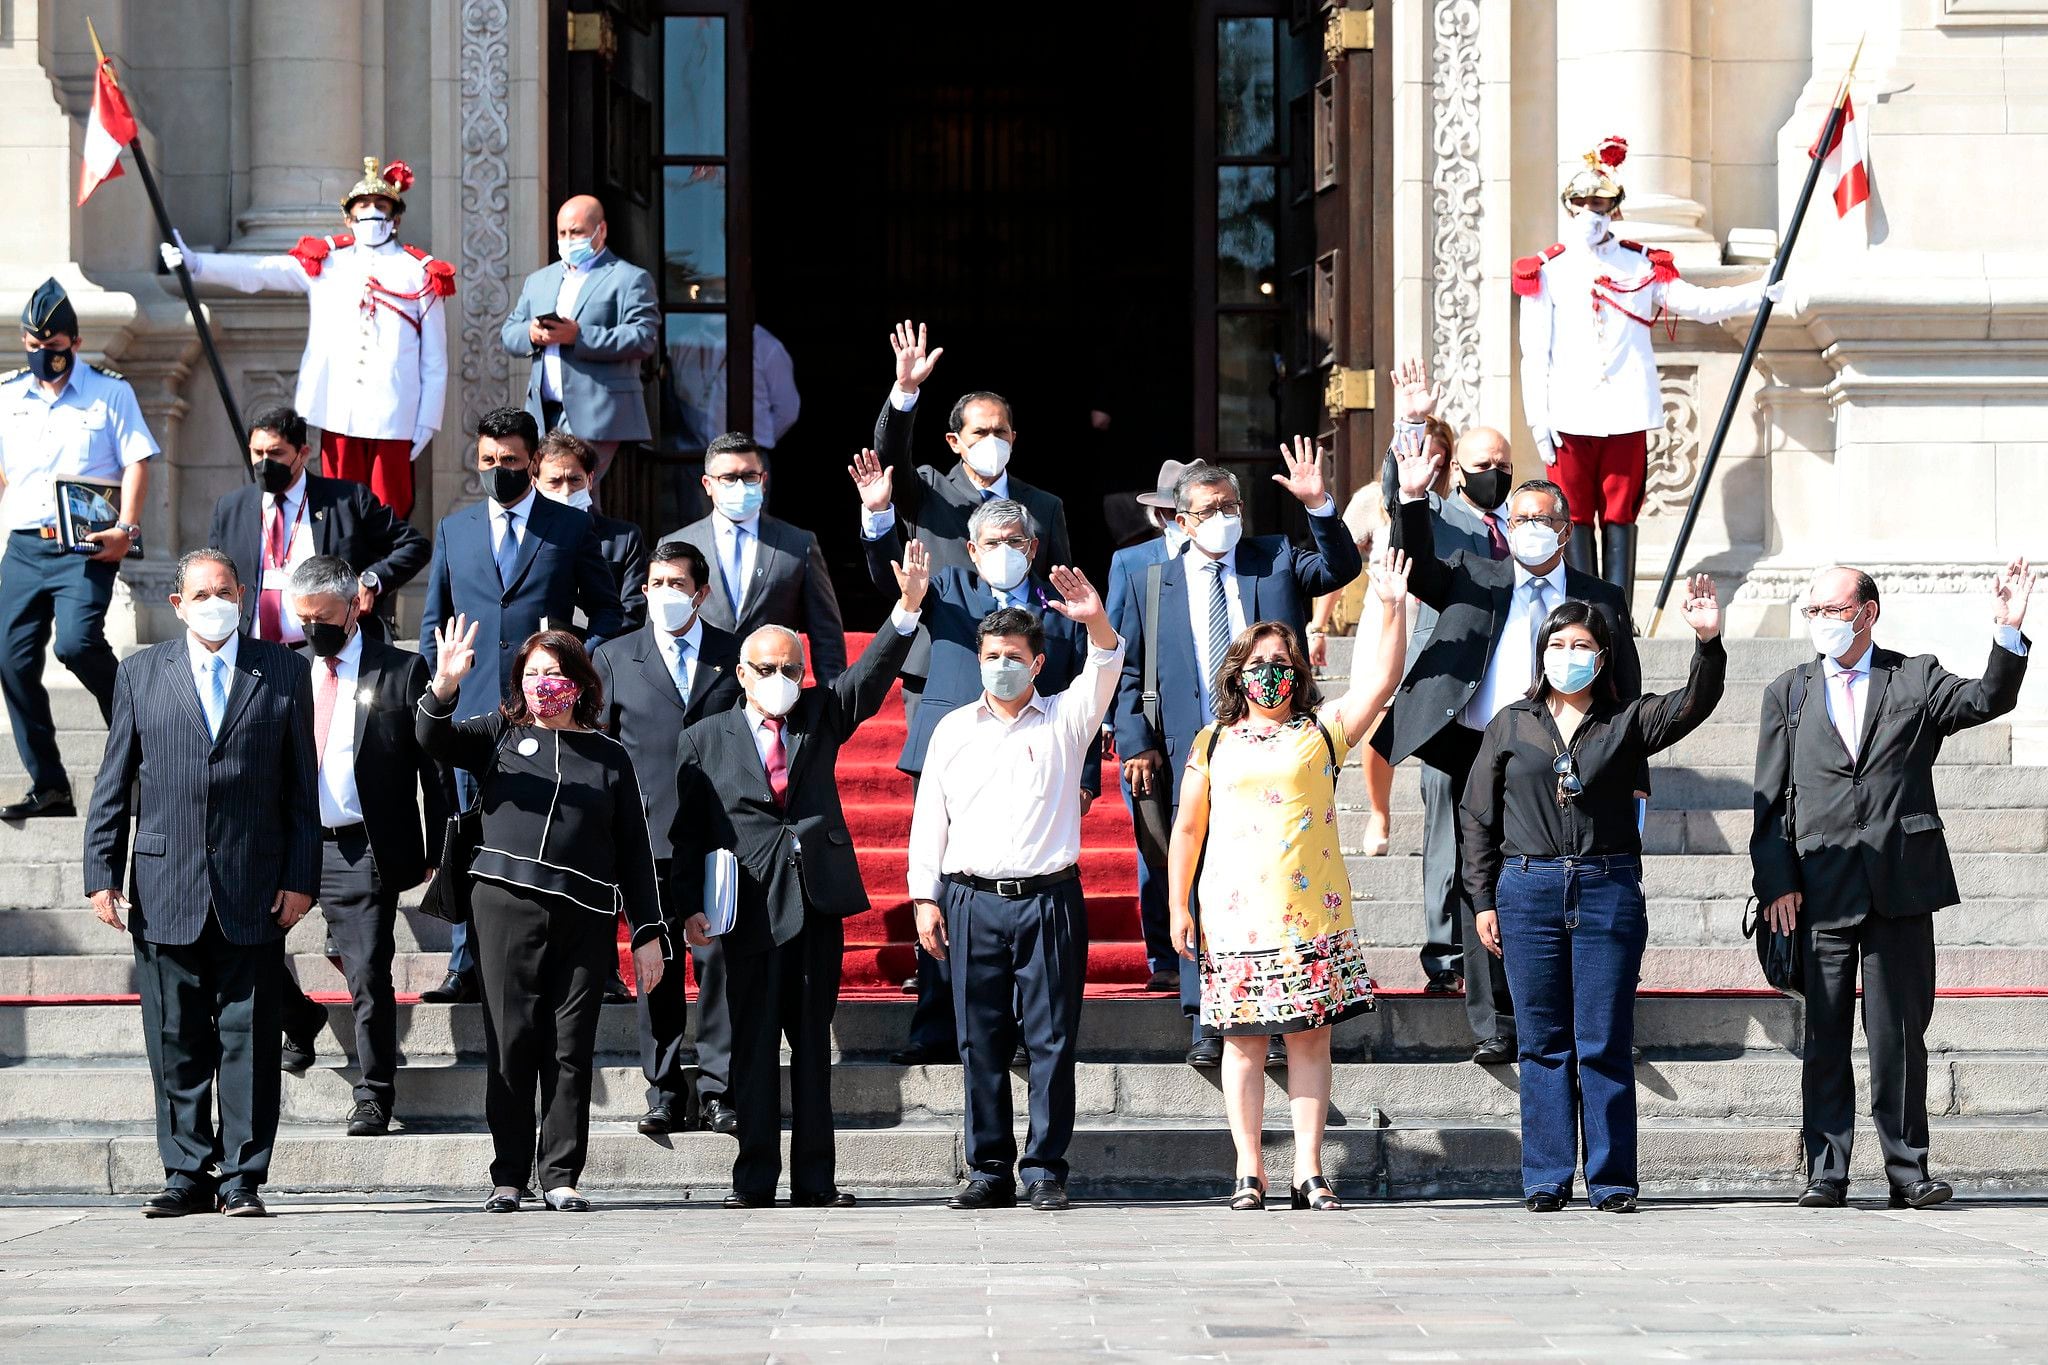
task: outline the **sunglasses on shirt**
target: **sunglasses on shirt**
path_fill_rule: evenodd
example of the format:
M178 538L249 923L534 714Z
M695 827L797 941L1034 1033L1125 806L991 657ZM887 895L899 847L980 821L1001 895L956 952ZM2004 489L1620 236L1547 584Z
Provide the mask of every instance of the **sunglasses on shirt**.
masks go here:
M1567 751L1556 755L1552 767L1558 779L1556 800L1561 808L1582 794L1584 786L1576 772L1574 755Z

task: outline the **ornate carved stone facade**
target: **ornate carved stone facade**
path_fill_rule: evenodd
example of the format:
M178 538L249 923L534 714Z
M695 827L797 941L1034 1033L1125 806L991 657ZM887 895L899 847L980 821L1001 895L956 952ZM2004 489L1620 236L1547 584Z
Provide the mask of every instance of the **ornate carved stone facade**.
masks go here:
M1431 170L1432 237L1431 372L1443 386L1442 415L1457 430L1478 420L1481 367L1479 335L1481 277L1480 56L1480 15L1477 0L1436 0L1432 15Z
M459 340L463 431L473 431L483 411L498 404L509 383L509 358L498 343L498 323L511 309L511 120L508 85L510 16L507 0L463 0L458 68L460 84L461 211L460 274L465 294Z
M1695 367L1666 366L1661 370L1660 385L1664 425L1649 436L1644 515L1682 515L1691 496L1703 453L1699 419L1699 370Z

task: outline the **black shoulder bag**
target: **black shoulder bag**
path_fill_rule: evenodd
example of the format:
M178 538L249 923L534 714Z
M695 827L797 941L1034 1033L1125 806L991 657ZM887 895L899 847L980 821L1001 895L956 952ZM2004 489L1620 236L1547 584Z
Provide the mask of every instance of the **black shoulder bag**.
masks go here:
M1771 930L1764 921L1761 906L1752 901L1745 916L1744 934L1753 939L1763 977L1771 987L1789 995L1803 996L1803 947L1798 930L1788 935ZM1808 664L1796 669L1789 686L1787 709L1787 782L1785 796L1784 830L1786 841L1794 847L1796 858L1797 826L1796 752L1798 728L1812 665Z
M424 894L419 908L423 913L451 924L464 924L471 920L472 862L481 842L481 792L487 773L477 777L476 795L469 806L447 819L442 833L438 867ZM494 748L492 767L498 753Z

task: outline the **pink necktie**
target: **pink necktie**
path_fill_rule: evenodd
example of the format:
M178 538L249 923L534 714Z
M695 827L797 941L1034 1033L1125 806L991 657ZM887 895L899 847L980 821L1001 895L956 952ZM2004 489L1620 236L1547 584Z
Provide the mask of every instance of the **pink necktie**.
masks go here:
M782 735L784 722L782 718L764 717L761 724L770 732L771 740L765 759L766 772L772 794L779 807L785 803L788 781L786 754Z
M1852 760L1857 757L1860 738L1855 699L1849 671L1845 670L1834 674L1842 692L1837 729Z
M314 727L317 759L323 763L332 718L338 698L338 678L339 656L330 656L324 660L326 671L317 677L315 691Z
M277 498L265 532L262 560L265 581L271 568L284 568L287 554L285 539L285 510L283 498ZM259 593L258 614L259 637L276 643L282 639L282 590L262 586Z

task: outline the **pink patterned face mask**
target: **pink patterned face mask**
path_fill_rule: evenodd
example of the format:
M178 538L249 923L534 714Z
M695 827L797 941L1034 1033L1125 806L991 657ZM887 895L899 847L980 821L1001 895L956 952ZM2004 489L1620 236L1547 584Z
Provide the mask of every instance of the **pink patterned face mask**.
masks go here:
M540 719L552 719L568 712L573 708L580 694L580 687L573 680L556 676L530 676L522 679L522 688L529 710Z

